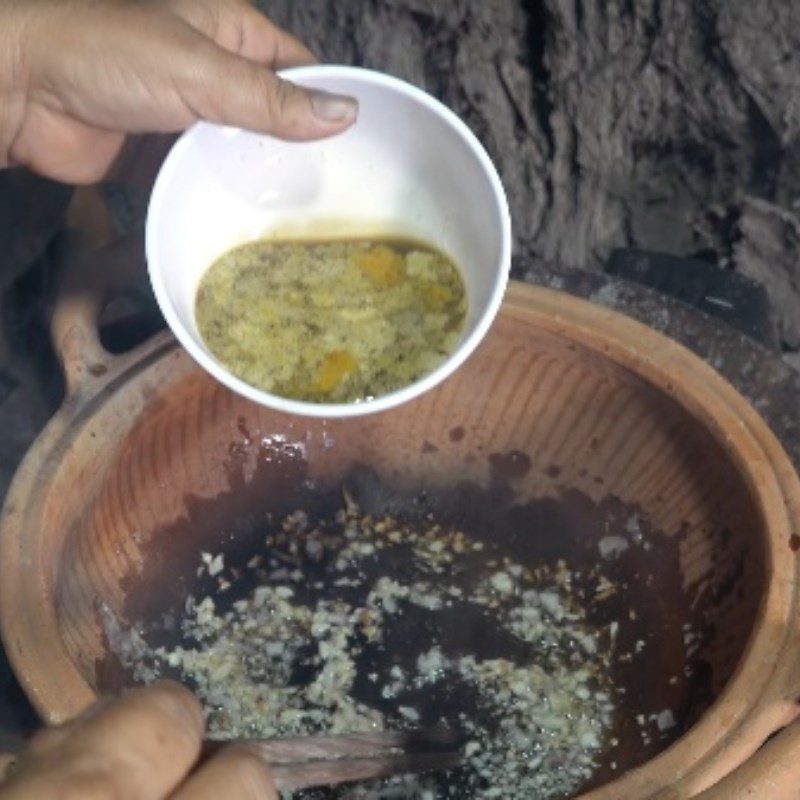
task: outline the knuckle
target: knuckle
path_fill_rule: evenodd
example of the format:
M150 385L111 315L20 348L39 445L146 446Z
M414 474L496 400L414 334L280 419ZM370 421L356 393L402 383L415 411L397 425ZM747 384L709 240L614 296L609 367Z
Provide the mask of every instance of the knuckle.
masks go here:
M279 119L285 118L290 112L294 95L296 90L288 81L278 78L273 84L271 96L272 102L272 111L274 118Z

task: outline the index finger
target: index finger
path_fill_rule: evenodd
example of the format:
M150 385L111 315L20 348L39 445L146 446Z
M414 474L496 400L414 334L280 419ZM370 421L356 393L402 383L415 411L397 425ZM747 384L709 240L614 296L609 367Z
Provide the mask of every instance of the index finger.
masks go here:
M317 58L300 40L274 23L246 0L204 0L166 0L161 5L222 47L235 54L264 65L274 70L317 63Z
M95 757L111 766L118 784L131 787L131 797L160 797L172 791L181 781L199 756L204 728L203 714L199 702L188 690L176 683L165 681L148 687L133 690L94 716L81 723L68 747L75 748L76 754Z
M309 65L317 63L317 58L300 40L271 21L257 10L249 6L243 6L240 12L241 34L238 54L277 70L289 67Z
M196 761L200 751L204 726L202 711L198 702L188 690L173 682L162 682L147 688L137 689L62 728L46 731L40 740L32 742L30 756L23 756L6 789L9 798L19 797L59 797L68 787L71 797L93 798L110 797L140 800L167 797L181 782Z

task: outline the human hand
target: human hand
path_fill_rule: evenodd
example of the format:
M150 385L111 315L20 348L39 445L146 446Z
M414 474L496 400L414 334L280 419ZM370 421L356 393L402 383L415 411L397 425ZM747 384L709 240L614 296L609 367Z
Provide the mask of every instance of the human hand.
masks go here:
M314 62L314 57L299 41L274 25L243 0L0 0L0 166L24 165L41 174L69 183L92 183L102 178L112 165L128 133L177 132L200 118L296 140L321 138L345 130L354 120L358 109L354 99L305 90L279 79L273 70Z
M233 746L224 749L193 772L201 749L204 725L201 708L191 693L176 683L162 682L147 688L134 690L113 702L100 704L73 722L38 733L23 754L4 765L4 777L0 779L0 800L161 800L165 798L173 800L277 800L277 795L267 769L258 757L246 749Z

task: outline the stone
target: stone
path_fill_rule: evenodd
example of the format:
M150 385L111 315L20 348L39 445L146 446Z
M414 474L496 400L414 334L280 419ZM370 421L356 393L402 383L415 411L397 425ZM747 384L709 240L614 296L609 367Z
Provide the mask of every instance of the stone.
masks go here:
M799 348L797 317L800 300L793 265L794 233L782 243L775 235L783 225L790 232L800 185L800 3L775 0L429 0L273 0L263 4L269 15L308 42L327 59L382 69L423 86L460 114L483 141L497 164L511 203L516 254L575 269L602 270L613 248L637 248L681 256L697 255L761 281L775 304L784 346ZM759 211L761 202L774 205L774 213Z
M753 198L745 198L738 224L739 237L734 246L734 260L737 270L762 284L766 288L775 310L782 342L789 350L800 349L800 216L775 204Z

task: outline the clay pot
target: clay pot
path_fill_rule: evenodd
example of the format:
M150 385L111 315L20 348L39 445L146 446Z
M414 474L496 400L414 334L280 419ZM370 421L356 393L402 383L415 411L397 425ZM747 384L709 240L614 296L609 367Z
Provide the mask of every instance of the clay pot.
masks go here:
M166 333L121 358L108 355L99 345L95 329L96 297L77 290L60 306L54 322L54 338L64 362L69 397L22 463L7 499L0 529L0 626L9 658L28 696L46 721L54 723L73 717L111 685L99 665L107 663L107 645L98 613L98 600L123 617L132 592L144 593L154 605L181 588L152 566L153 552L196 563L199 546L189 528L176 537L174 523L187 515L187 499L230 498L232 479L246 484L255 467L254 446L267 447L277 463L273 489L304 476L335 481L354 462L364 462L396 481L438 481L445 475L484 484L490 477L489 453L524 453L532 465L513 479L520 495L543 496L572 488L597 501L611 494L640 507L661 536L681 535L680 564L685 585L703 586L698 609L719 633L705 655L719 690L718 699L693 727L664 753L584 797L601 799L795 797L800 780L797 724L751 758L772 733L793 721L800 710L800 630L796 545L800 531L800 483L784 451L756 412L718 374L685 349L635 321L570 296L519 284L511 286L498 320L478 352L443 385L408 405L362 419L329 422L281 416L236 396L201 372ZM231 473L231 445L239 458L236 476Z

